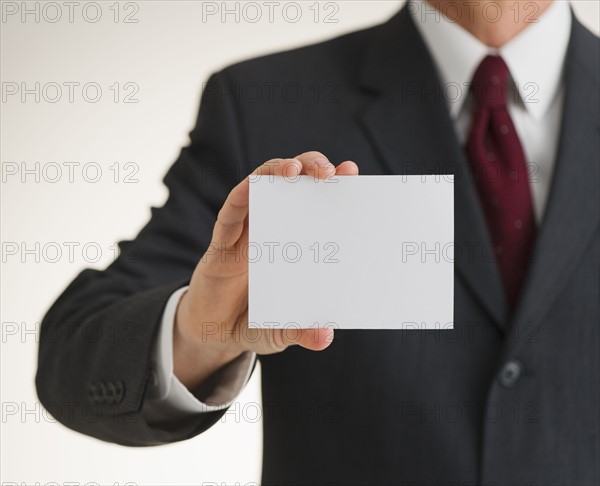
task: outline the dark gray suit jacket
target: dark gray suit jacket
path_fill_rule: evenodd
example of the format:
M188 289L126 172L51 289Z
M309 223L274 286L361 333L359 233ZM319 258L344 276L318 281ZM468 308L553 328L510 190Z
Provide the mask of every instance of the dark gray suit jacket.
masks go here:
M133 242L122 242L122 256L105 271L84 270L44 317L36 382L41 402L66 426L101 439L126 445L145 446L186 439L202 432L218 420L222 412L207 414L185 421L149 425L141 415L150 376L152 346L166 301L174 290L186 282L209 241L216 214L229 190L251 169L266 160L318 149L337 162L351 158L359 163L362 174L455 173L456 244L455 327L453 331L339 331L332 347L321 354L295 348L278 355L261 357L264 409L264 484L590 485L600 485L600 305L599 40L574 19L565 70L566 96L554 180L522 300L514 314L509 315L495 263L488 259L489 242L481 209L441 91L434 63L405 8L387 23L323 43L234 65L213 76L204 92L198 121L188 145L164 178L171 195L164 207L152 210L152 218Z

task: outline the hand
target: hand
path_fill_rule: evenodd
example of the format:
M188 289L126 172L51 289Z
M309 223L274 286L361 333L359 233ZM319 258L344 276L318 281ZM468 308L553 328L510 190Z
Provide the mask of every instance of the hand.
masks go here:
M174 333L174 372L180 381L190 389L194 388L219 368L234 359L245 351L253 351L259 354L270 354L282 351L291 345L297 345L317 351L327 348L333 341L334 329L249 329L248 324L248 263L241 252L248 247L248 225L250 177L272 175L290 177L308 175L322 179L337 175L358 175L358 167L354 162L346 161L334 167L324 155L318 152L307 152L292 159L273 159L260 166L231 191L218 215L209 248L196 267L189 288L180 301L177 311Z

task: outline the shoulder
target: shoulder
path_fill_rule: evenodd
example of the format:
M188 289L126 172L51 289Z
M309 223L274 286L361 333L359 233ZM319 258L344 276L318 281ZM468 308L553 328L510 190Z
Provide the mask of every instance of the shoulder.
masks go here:
M573 15L573 21L570 44L570 54L592 77L596 84L600 84L600 38L589 30Z
M236 63L225 68L219 73L228 80L236 82L253 83L303 82L312 79L334 78L338 80L345 78L350 78L358 72L363 58L371 39L380 25L357 31L324 41L289 50L274 53Z

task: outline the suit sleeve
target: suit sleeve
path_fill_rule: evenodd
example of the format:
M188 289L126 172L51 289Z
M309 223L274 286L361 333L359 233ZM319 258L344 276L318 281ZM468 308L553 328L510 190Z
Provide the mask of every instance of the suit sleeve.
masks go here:
M248 173L249 167L244 158L243 136L233 91L224 88L231 84L225 71L212 76L204 88L197 123L190 135L190 144L182 150L179 157L163 179L170 195L162 208L152 208L150 220L133 241L119 242L120 256L104 272L88 269L80 273L51 307L42 321L36 381L38 397L47 410L60 422L73 430L107 441L130 446L156 445L190 438L206 430L222 416L224 410L204 413L163 424L148 424L142 413L152 375L151 370L152 350L166 303L175 290L187 284L198 260L208 247L216 215L230 190Z

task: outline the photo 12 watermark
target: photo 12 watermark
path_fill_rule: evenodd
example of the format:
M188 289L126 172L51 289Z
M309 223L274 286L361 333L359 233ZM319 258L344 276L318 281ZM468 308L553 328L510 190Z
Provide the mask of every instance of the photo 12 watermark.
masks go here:
M63 1L1 1L1 22L6 23L39 24L43 23L56 24L72 24L79 23L96 24L100 22L108 22L126 24L135 24L139 23L140 2L124 1L101 1L97 2Z

